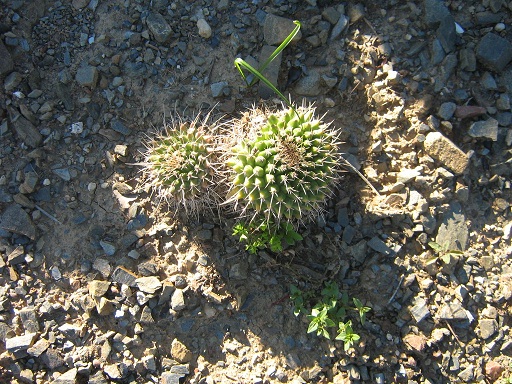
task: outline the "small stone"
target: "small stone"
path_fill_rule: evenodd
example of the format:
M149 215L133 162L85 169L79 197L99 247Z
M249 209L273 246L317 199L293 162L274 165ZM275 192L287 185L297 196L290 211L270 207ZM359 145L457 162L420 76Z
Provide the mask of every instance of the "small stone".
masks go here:
M457 106L455 103L451 102L446 102L442 104L441 105L437 114L442 120L449 120L452 118Z
M485 341L491 337L496 333L498 326L496 320L492 319L482 319L479 321L480 335Z
M476 48L476 57L486 67L496 72L501 72L512 59L512 44L506 39L493 33L488 33L481 39Z
M147 17L146 21L148 28L157 42L163 44L169 41L173 33L173 31L170 26L165 19L160 13L154 12L150 12Z
M180 380L183 376L179 374L168 372L163 372L161 378L161 383L164 384L180 384L182 380ZM214 383L213 379L209 382ZM208 383L208 380L205 380L205 383Z
M422 352L426 347L427 345L427 340L425 336L421 335L411 334L409 334L404 337L404 342L409 345L412 349L418 352Z
M131 130L124 125L119 119L112 119L110 123L112 130L126 136L130 134L131 132ZM122 191L119 192L123 193Z
M476 117L482 115L486 113L486 108L478 106L457 106L455 113L455 117L462 119Z
M365 16L365 9L363 4L359 3L354 4L352 2L348 4L348 15L350 18L351 25L352 24L356 23L360 20Z
M105 295L109 288L111 283L107 281L94 280L88 283L88 291L92 298L97 298L101 297Z
M103 368L103 372L111 379L116 380L122 379L123 376L118 366L118 364L109 364L111 365L107 365Z
M333 28L331 33L330 40L332 41L338 38L346 29L349 24L350 20L346 15L340 15L340 16L337 22Z
M382 254L390 256L394 254L394 251L385 244L382 240L375 236L371 240L367 242L367 245L374 250Z
M61 375L53 381L52 380L52 384L74 384L76 383L77 375L77 370L76 368L72 368Z
M463 383L464 382L468 383L473 382L474 378L474 366L471 364L458 374L459 379L461 379Z
M40 331L37 315L36 311L32 308L26 308L19 311L19 315L23 325L24 329L29 333L35 333Z
M193 356L192 352L182 343L178 340L174 339L171 344L171 355L174 359L180 363L188 363L192 360Z
M139 290L146 293L152 294L159 290L162 286L162 284L158 277L154 276L149 276L145 277L136 278L135 283Z
M129 286L130 287L135 287L137 286L136 281L138 277L138 276L124 267L122 266L118 266L114 271L111 277L112 281Z
M101 297L98 302L96 306L97 311L100 316L106 316L111 314L115 312L115 308L112 301L105 298L106 297Z
M498 122L495 118L491 118L482 121L478 121L472 124L469 129L468 134L473 137L478 138L487 138L497 142L498 132Z
M28 120L24 116L20 116L14 121L12 121L12 125L16 133L23 142L28 146L32 148L38 147L42 142L43 137L35 126Z
M100 240L99 243L103 250L106 256L112 256L114 255L116 251L116 247L111 243L106 241Z
M14 64L10 53L5 46L2 40L0 40L0 77L1 77L7 74L13 70L14 66Z
M140 323L145 324L150 324L154 323L154 320L152 316L151 309L147 306L145 306L142 311L141 314L140 319Z
M485 364L485 373L487 377L492 381L490 382L495 382L501 375L503 373L504 369L500 364L494 361L490 361Z
M87 66L80 67L77 71L75 78L78 84L82 86L91 88L95 88L99 77L98 70L95 66L85 65Z
M263 28L264 38L265 42L269 45L273 45L277 46L283 42L287 38L290 33L295 27L295 25L292 20L271 14L267 14L264 23ZM292 41L293 42L299 41L302 35L301 31L299 31Z
M110 264L107 260L100 258L96 258L93 263L93 268L102 274L105 278L109 276L111 272L111 268Z
M210 26L205 19L202 18L197 21L198 33L200 37L207 39L211 37L212 35L212 30Z
M294 89L297 94L305 96L318 96L321 91L320 83L321 77L319 72L315 70L310 70L307 76L300 78L297 82Z
M485 72L480 80L481 85L482 85L485 89L493 91L498 89L498 87L496 81L492 75L488 72Z
M412 181L417 177L420 176L420 172L418 170L414 169L402 169L397 175L397 182L401 183L406 184Z
M496 102L496 106L499 110L506 111L510 110L511 106L510 102L510 98L508 94L502 92Z
M224 81L222 81L220 82L212 83L210 86L212 97L216 98L219 97L223 96L224 92L223 94L225 88L228 87L228 82Z
M456 300L452 300L452 301L443 305L439 311L439 317L441 320L464 321L469 321L468 315L464 309L460 301Z
M424 298L418 298L414 301L414 305L410 310L411 314L415 320L418 324L429 316L430 314L427 303Z
M186 308L185 298L184 297L183 290L181 289L176 289L172 294L171 298L171 302L170 304L172 309L176 311L180 311Z
M26 236L32 240L35 240L36 230L34 225L29 215L22 209L20 205L16 204L13 204L8 206L5 210L0 216L0 229Z
M468 158L455 144L445 137L439 132L431 132L427 134L424 144L425 149L428 154L445 165L447 167L457 174L463 173L467 167L469 162Z
M50 346L51 345L49 341L43 338L41 338L35 343L30 347L27 349L27 353L31 356L36 357L38 357L46 351Z

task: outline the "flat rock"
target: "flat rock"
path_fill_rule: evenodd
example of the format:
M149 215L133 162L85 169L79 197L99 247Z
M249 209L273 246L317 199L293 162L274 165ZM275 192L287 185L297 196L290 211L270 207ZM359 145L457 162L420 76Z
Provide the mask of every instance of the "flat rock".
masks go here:
M481 121L474 122L469 128L468 133L471 137L478 138L487 138L493 141L497 141L498 135L498 125L499 125L497 120L493 118L489 118L489 119Z
M449 120L453 117L454 113L456 110L457 106L455 103L451 102L446 102L442 104L441 105L437 114L442 120Z
M112 274L111 279L111 280L120 284L124 284L130 287L135 287L137 286L136 281L138 277L138 276L124 267L122 266L118 266Z
M60 375L58 378L51 382L53 384L75 384L77 379L77 368L73 368Z
M27 352L30 356L37 357L38 357L47 350L50 346L51 345L49 341L43 338L41 338L29 348L27 348Z
M14 67L13 61L10 53L5 46L3 42L4 41L0 41L0 77L5 75L12 71Z
M22 209L20 205L16 204L12 204L4 211L0 217L0 229L1 229L18 234L24 235L32 240L35 240L36 234L36 230L34 225L29 215Z
M488 361L485 365L485 373L488 378L493 382L495 382L500 377L504 370L505 370L503 366L498 363L494 361Z
M481 39L476 48L476 57L479 62L488 68L496 72L501 72L512 59L512 44L506 39L494 33L488 33Z
M394 254L394 251L389 247L380 239L377 237L373 237L372 239L367 242L367 245L374 250L382 254L390 256Z
M179 289L176 289L172 294L171 298L171 302L170 304L172 309L176 311L180 311L186 308L186 305L184 297L183 290Z
M48 369L53 370L54 370L63 366L64 364L64 360L62 356L58 350L52 347L50 347L41 355L40 360Z
M489 339L491 337L497 332L498 326L496 320L492 319L481 319L479 322L480 333L480 337L481 337L485 340Z
M466 311L458 300L453 300L453 301L445 304L439 311L439 317L441 320L462 321L468 321L469 319Z
M462 119L476 117L482 115L486 113L486 109L485 107L464 105L465 106L457 106L455 112L455 116L458 118Z
M173 33L173 30L163 16L159 13L154 12L150 12L147 17L146 21L148 28L157 42L162 44L168 42L171 37Z
M443 0L424 0L424 20L426 24L430 27L434 27L439 25L446 17L451 15L449 10L444 4Z
M293 30L296 27L292 20L282 17L271 14L267 14L263 26L264 39L267 45L273 45L277 46L283 42ZM299 41L302 35L301 31L299 31L292 41L293 42Z
M444 213L441 224L440 224L435 242L446 250L457 250L464 251L467 247L469 239L469 233L468 226L466 223L466 218L463 212L460 203L456 202L452 202L448 211Z
M403 339L406 344L413 350L418 352L422 352L426 347L427 340L425 336L424 335L408 334Z
M12 121L12 126L16 133L23 142L28 146L32 148L38 147L42 142L42 136L35 126L28 120L24 117L20 115L16 120Z
M34 342L38 335L39 334L35 333L28 333L24 335L12 337L5 340L5 346L6 350L14 354L17 354L21 352L25 352L28 348L32 346Z
M154 293L162 287L162 283L161 282L156 276L149 276L145 277L136 278L135 283L139 290L146 293L152 294Z
M421 298L417 298L414 302L414 304L412 308L410 308L410 312L413 318L415 319L416 323L419 323L425 319L429 316L430 316L430 312L428 308L428 305L425 299Z
M98 69L94 66L87 65L79 68L76 73L75 79L79 85L91 88L95 88L99 77Z
M460 174L464 172L468 165L469 160L465 153L460 150L455 144L445 137L439 132L431 132L427 134L424 146L427 153L435 159L439 161L455 173Z
M91 296L91 297L96 298L104 296L106 292L107 292L109 288L111 283L107 281L93 280L88 283L88 291Z

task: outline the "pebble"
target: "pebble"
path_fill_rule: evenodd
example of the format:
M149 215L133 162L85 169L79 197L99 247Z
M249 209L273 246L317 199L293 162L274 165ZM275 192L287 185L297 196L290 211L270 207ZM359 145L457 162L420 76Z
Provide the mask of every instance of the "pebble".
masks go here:
M424 144L425 149L429 155L438 160L448 168L457 174L463 173L468 166L469 160L467 157L455 144L445 137L439 132L431 132L427 134Z
M487 138L493 141L497 141L498 135L498 122L495 118L491 118L482 121L478 121L472 124L471 125L467 133L472 137L479 138Z
M211 37L212 35L212 30L210 26L205 19L201 18L197 21L198 34L203 38L207 39Z
M79 68L76 72L75 79L79 85L91 88L95 88L99 78L99 74L98 69L94 66L87 65Z
M191 351L187 348L187 346L177 339L174 339L171 344L171 355L174 359L180 363L189 363L192 359L193 355Z
M146 19L147 26L157 43L164 44L168 43L173 33L173 31L171 27L164 17L160 13L154 12L150 12Z
M490 32L480 39L475 51L477 59L486 67L496 72L501 72L512 59L512 43L502 37Z

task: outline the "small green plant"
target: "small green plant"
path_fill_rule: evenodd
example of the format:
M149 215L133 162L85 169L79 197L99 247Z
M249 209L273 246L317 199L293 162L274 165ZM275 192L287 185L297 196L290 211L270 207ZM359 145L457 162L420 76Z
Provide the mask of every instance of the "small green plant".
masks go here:
M261 221L261 219L257 225L254 221L250 223L239 222L233 226L233 236L239 237L240 242L246 242L246 250L255 255L259 249L268 249L273 252L277 253L283 251L283 241L288 245L293 245L298 241L302 240L302 236L297 232L296 232L291 224L287 223L281 223L277 225L271 222Z
M434 241L430 241L428 244L430 248L434 251L435 255L431 258L426 261L425 267L431 268L440 262L442 263L443 268L453 266L457 263L460 257L463 253L462 251L450 249L446 246L442 246Z
M348 311L356 311L362 325L366 319L366 313L372 309L365 306L356 298L352 299L353 306L350 304L347 292L340 293L337 283L331 281L325 283L321 293L321 300L308 310L308 303L313 296L311 292L305 294L293 284L290 288L290 298L294 306L294 313L297 317L301 313L306 315L309 322L307 333L315 333L328 339L331 339L331 333L329 329L336 328L336 334L335 339L343 341L345 351L351 348L361 337L353 331L352 320L348 319Z

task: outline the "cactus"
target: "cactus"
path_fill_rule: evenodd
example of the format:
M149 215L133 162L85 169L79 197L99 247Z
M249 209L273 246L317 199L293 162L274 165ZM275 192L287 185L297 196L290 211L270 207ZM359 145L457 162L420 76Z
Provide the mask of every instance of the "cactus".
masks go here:
M184 121L180 118L165 127L164 131L155 138L146 143L145 159L142 164L145 184L149 186L158 197L171 205L184 207L187 214L192 213L198 214L201 208L215 201L214 180L215 171L212 165L212 155L214 151L213 138L205 131L211 127L207 125L209 114L201 124L198 117L190 121Z
M309 105L296 108L290 108L271 114L255 109L241 120L237 140L239 144L233 147L226 163L229 170L228 182L229 186L228 201L233 203L237 209L241 208L241 212L278 223L282 220L305 220L317 215L330 192L339 170L337 137L322 121L314 116L315 109Z

